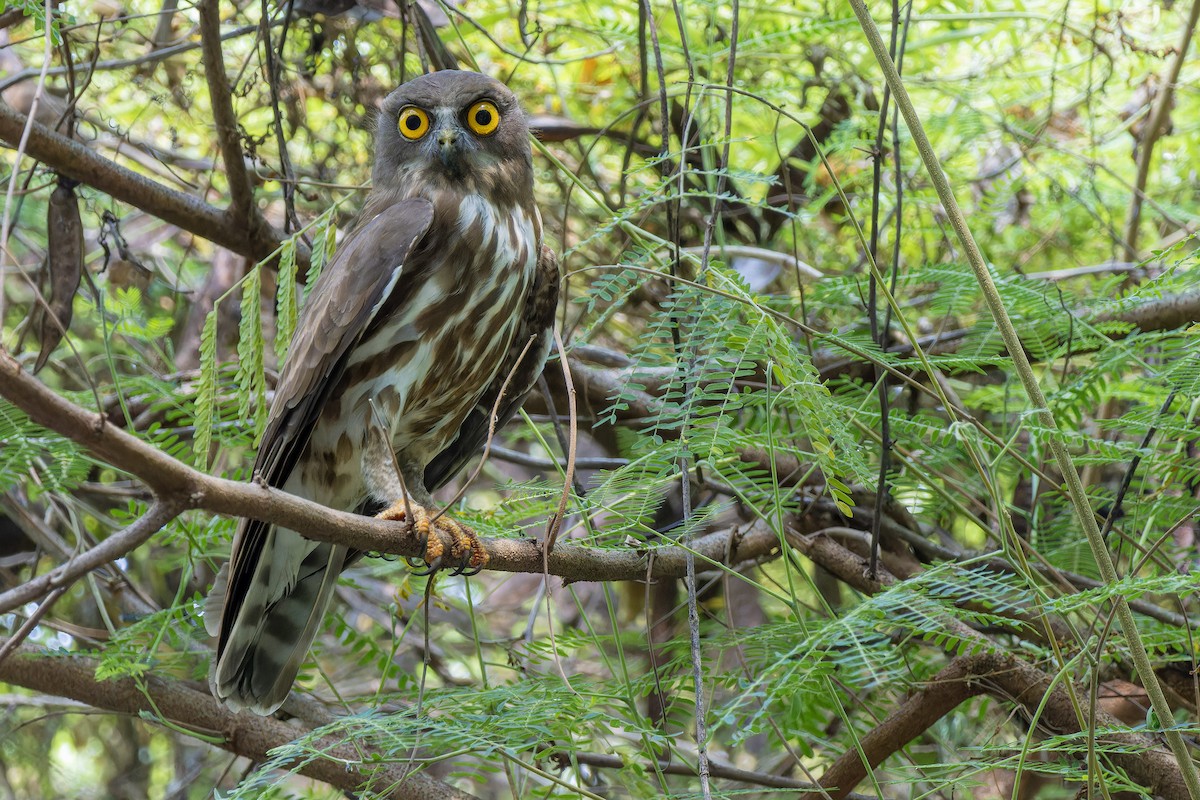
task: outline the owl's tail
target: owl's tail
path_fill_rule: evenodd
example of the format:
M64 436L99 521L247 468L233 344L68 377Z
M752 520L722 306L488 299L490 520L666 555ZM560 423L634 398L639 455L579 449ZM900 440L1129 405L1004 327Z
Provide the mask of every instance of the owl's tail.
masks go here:
M264 716L273 713L285 700L322 622L347 555L346 547L313 542L287 529L270 528L233 622L222 638L224 647L219 648L210 680L213 693L233 711L247 709ZM227 563L218 575L205 607L205 625L211 635L218 635L229 585Z

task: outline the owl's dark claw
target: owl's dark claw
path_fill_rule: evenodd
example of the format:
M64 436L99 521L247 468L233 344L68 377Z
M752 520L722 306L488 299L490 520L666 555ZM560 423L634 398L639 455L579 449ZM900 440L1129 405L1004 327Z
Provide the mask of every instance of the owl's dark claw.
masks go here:
M457 568L453 574L469 577L477 575L482 571L483 565L473 566L468 563L463 563Z
M445 515L435 516L425 507L401 500L379 514L377 518L401 521L407 520L411 511L413 522L413 530L423 541L421 558L406 559L417 575L428 575L445 566L444 562L456 564L452 575L474 575L479 573L488 561L488 554L476 534L468 527ZM453 541L448 560L440 533L447 533Z
M434 574L439 567L435 565L428 565L424 562L418 559L410 559L409 564L412 569L412 574L416 576L428 576Z
M425 561L423 557L409 556L404 559L414 575L421 576L432 574L436 570L436 566L431 566ZM425 549L423 544L422 552L423 554Z

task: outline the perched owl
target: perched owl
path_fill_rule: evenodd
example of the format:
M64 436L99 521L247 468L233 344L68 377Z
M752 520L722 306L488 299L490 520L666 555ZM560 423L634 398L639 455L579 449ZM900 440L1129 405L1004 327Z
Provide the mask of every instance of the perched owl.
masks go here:
M416 78L387 96L378 118L372 188L358 222L318 279L305 306L280 377L254 472L269 485L337 509L404 520L411 510L414 524L427 538L426 561L433 567L481 568L488 557L473 532L435 510L430 492L447 482L484 443L494 406L502 422L513 414L540 373L549 350L559 279L556 257L542 244L542 224L534 199L529 128L515 96L498 81L472 72L444 71ZM230 707L268 715L282 705L329 606L340 571L360 554L338 546L307 540L291 530L245 518L240 523L230 558L210 596L206 622L219 638L212 679L214 693ZM431 527L449 533L456 545L447 555Z

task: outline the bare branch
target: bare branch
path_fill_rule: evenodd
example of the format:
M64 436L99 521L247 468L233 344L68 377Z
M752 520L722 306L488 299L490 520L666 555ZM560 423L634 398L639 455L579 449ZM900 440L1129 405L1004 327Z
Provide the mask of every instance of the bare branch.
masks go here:
M138 681L126 678L96 682L97 659L39 655L33 647L22 646L0 665L0 681L46 694L69 698L103 710L160 720L178 730L190 731L199 738L217 737L222 748L255 761L265 760L272 749L285 745L307 731L272 717L262 717L246 712L234 714L206 693L183 683L149 675ZM300 773L351 793L403 800L471 800L471 796L422 773L409 771L399 764L365 762L361 750L331 738L316 745L329 757L307 760L296 768ZM0 639L0 648L8 641Z
M785 788L806 790L816 792L822 788L810 783L789 777L743 769L714 758L710 763L711 776L745 783L776 788ZM565 768L570 766L572 762L601 768L616 769L625 769L628 761L620 756L600 753L585 753L561 752L553 754L553 758ZM659 761L656 768L667 774L697 776L697 770L687 762L663 760ZM861 795L851 795L856 800L874 800L874 798Z
M21 409L35 422L83 445L110 464L141 479L162 501L232 516L244 516L280 524L313 540L344 544L354 549L406 556L420 556L423 545L406 523L386 521L333 510L264 485L235 482L203 474L60 396L21 369L18 362L0 350L0 394ZM610 550L563 544L557 546L545 565L549 573L573 581L641 580L649 578L676 578L684 575L687 550L677 545L654 549L653 566L647 575L648 553L626 547ZM771 557L779 551L779 537L760 521L746 528L714 532L693 541L692 550L700 561L716 565L733 564ZM543 552L534 540L495 538L483 540L489 555L488 569L539 574L543 572Z
M253 186L245 167L237 118L232 105L231 89L225 69L221 44L219 6L218 0L205 0L198 4L203 64L208 87L210 107L229 187L231 202L226 213L232 223L248 223L253 226L265 224L253 202Z
M156 504L144 515L124 529L51 571L12 589L0 595L0 613L4 613L53 591L61 589L89 572L123 557L145 543L183 510L182 503L168 501Z
M257 261L267 258L280 245L280 235L268 225L249 226L244 224L232 225L223 211L193 195L173 190L97 154L85 146L34 121L31 127L26 154L52 167L56 172L93 187L182 229ZM27 117L0 101L0 139L15 147L20 141ZM307 265L308 249L300 244L296 252L303 265Z

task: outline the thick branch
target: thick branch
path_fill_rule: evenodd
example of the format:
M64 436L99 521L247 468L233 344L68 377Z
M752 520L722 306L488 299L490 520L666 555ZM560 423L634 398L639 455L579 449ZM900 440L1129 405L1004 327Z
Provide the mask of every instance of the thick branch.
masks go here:
M1007 653L994 652L958 657L860 739L861 751L847 751L822 774L821 785L828 790L831 798L842 798L867 776L864 755L872 769L920 735L966 700L985 693L1004 703L1016 703L1026 720L1037 718L1038 725L1060 733L1079 733L1080 727L1070 697L1061 683L1054 684L1049 675ZM1167 749L1148 736L1132 733L1106 733L1097 742L1118 745L1109 752L1109 758L1157 796L1181 800L1189 797L1174 758ZM1120 728L1122 724L1104 711L1097 710L1094 726L1102 728Z
M232 713L208 694L178 682L147 675L141 682L128 678L96 682L97 659L83 657L39 655L35 649L24 645L0 664L0 681L50 695L65 697L108 711L163 720L179 729L194 731L198 737L220 737L219 747L257 762L267 759L271 750L293 741L306 731L272 717L262 717L249 713ZM312 759L298 766L298 772L348 792L404 800L470 800L471 796L424 774L407 771L401 764L365 764L360 749L331 739L318 745L329 757Z
M1073 702L1063 684L1052 679L1050 675L1009 654L994 654L990 665L985 660L977 664L978 674L988 694L1003 702L1013 702L1023 709L1025 716L1057 732L1072 733L1082 732ZM1151 794L1173 800L1189 798L1188 788L1174 756L1157 737L1139 733L1110 733L1097 737L1097 744L1115 744L1106 757L1137 782L1149 789ZM1103 710L1097 709L1094 718L1088 721L1089 728L1120 729L1125 725Z
M1170 330L1186 326L1200 319L1200 290L1163 296L1117 312L1103 313L1093 318L1093 322L1116 320L1132 324L1142 331Z
M265 224L255 227L230 224L225 212L192 195L170 189L97 154L85 146L34 122L24 152L63 175L91 186L182 229L257 261L267 258L280 244L280 235ZM0 101L0 139L15 147L20 141L27 117ZM298 248L298 256L307 264L307 248Z
M246 484L205 475L107 422L103 417L69 402L21 369L12 357L0 350L0 394L22 410L36 423L79 443L111 465L142 480L161 500L222 514L260 519L283 525L315 540L344 544L354 549L418 557L423 546L404 523L384 521L337 511L259 484ZM550 574L574 581L640 580L648 577L682 577L685 573L686 551L677 545L655 549L652 564L647 553L628 548L605 550L562 543L556 547L546 563ZM693 541L693 549L700 560L717 564L734 564L767 557L778 551L778 537L761 522L743 531L719 531ZM488 568L502 571L541 573L544 565L542 551L534 540L484 539L489 556Z
M954 619L945 620L955 635L976 643L985 651L974 656L957 658L936 677L861 739L862 756L857 750L845 753L822 775L821 784L829 790L832 798L842 798L867 776L868 767L873 770L890 755L897 752L968 698L985 692L1006 703L1015 703L1027 718L1058 733L1079 733L1082 727L1066 687L1041 670L998 648L989 639ZM1118 744L1107 757L1155 794L1174 800L1190 797L1175 756L1147 735L1131 733L1107 733L1098 741ZM895 583L895 578L881 569L877 580L867 574L867 561L825 535L803 536L789 534L788 541L814 562L863 593L874 594ZM1099 709L1091 725L1102 728L1124 727L1114 718Z

